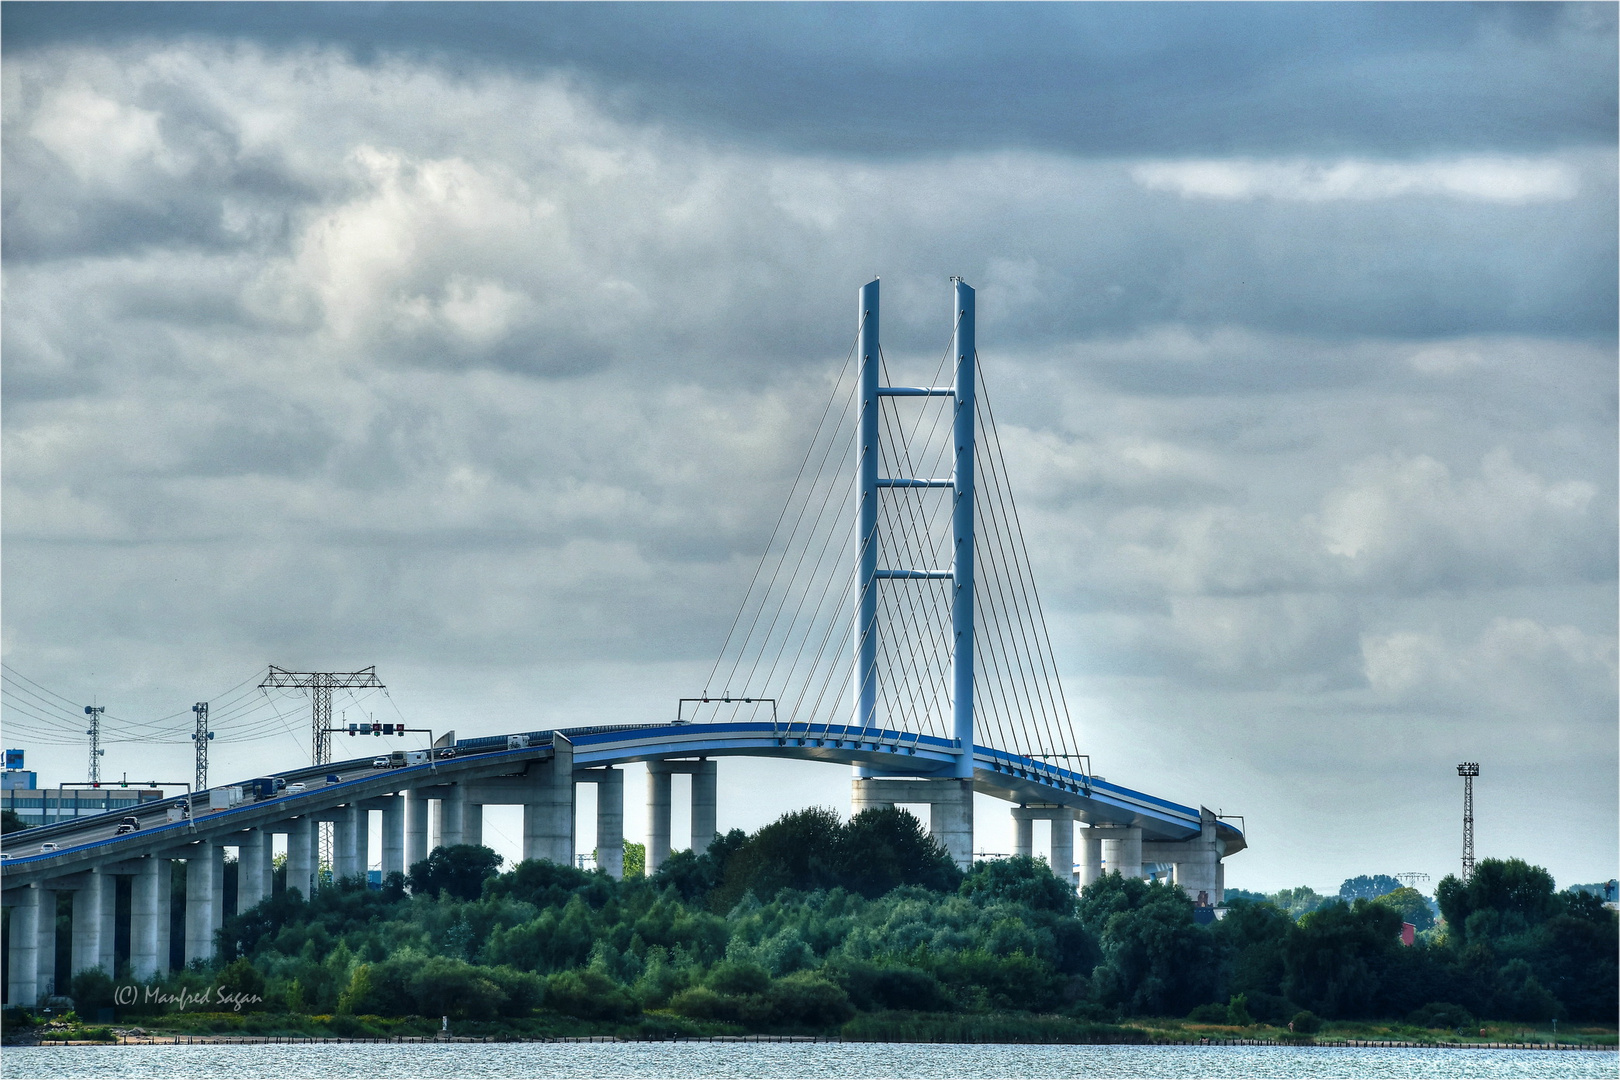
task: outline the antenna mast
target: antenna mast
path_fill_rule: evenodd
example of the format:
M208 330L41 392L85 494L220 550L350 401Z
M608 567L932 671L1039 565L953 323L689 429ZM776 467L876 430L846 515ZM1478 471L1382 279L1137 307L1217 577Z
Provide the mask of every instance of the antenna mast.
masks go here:
M208 727L209 703L200 701L192 707L196 718L195 730L191 737L195 742L195 778L194 791L201 792L207 788L208 761L208 742L215 737Z
M104 753L100 746L100 724L101 716L105 711L105 707L95 706L84 706L84 713L91 717L90 728L85 732L90 738L88 781L99 786L100 778L100 767L99 760Z

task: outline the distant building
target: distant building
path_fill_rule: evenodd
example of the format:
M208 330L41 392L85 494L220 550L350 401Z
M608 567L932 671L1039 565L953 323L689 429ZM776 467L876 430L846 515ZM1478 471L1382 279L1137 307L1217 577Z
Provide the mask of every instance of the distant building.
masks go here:
M159 801L166 797L162 790L142 787L121 787L115 782L110 786L104 784L101 788L38 788L35 772L3 772L4 788L0 790L0 809L13 811L30 827L114 812L127 811L143 803ZM27 787L14 786L13 777L26 778Z

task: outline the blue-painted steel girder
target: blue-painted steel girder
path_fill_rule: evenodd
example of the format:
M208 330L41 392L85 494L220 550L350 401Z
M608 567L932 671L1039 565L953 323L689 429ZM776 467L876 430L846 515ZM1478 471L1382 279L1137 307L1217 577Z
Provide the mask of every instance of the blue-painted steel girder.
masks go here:
M905 488L949 488L954 486L954 481L949 478L879 478L876 483L878 487Z
M875 577L879 579L938 579L949 580L953 578L953 573L949 571L891 570L880 570L875 571Z
M877 387L878 396L904 397L925 396L955 396L955 387Z

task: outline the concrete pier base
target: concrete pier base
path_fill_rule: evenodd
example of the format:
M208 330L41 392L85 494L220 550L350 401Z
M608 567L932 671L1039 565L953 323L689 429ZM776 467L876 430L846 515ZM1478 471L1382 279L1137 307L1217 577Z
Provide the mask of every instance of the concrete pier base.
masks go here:
M86 884L73 892L72 931L72 969L74 974L101 966L102 899L104 895L103 876L99 870L92 868L86 872Z
M199 960L207 962L213 954L212 910L220 901L213 889L214 881L213 862L222 857L222 850L216 845L204 842L191 849L186 864L186 900L184 958L187 964Z
M381 863L382 875L385 881L391 873L405 873L405 813L404 796L395 795L387 798L382 812Z
M308 815L286 822L288 841L286 871L286 889L296 889L307 900L312 896L315 888L316 855L316 821Z
M404 793L405 817L405 872L409 873L410 867L426 859L428 854L428 844L430 800L422 791L412 790Z

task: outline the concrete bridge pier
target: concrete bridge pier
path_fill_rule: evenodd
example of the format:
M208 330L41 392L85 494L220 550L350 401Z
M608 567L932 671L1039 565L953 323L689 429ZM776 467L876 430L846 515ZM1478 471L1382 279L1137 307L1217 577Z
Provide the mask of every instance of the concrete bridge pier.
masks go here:
M223 859L223 849L218 845L203 841L190 849L186 863L186 900L184 958L188 964L195 960L207 960L213 955L213 912L220 902L220 895L214 891L214 863Z
M965 869L971 866L973 857L973 780L958 778L874 778L857 776L852 779L852 814L858 814L867 809L888 807L898 804L926 804L930 805L929 834L942 845L956 863Z
M1079 831L1079 863L1078 886L1083 889L1097 881L1102 875L1102 839L1094 834L1095 830L1087 828Z
M264 876L264 849L269 838L266 832L260 829L251 829L242 833L238 846L238 885L236 903L237 915L246 912L260 903L268 891Z
M138 980L148 980L159 973L159 942L160 890L162 883L162 872L168 870L168 860L147 856L139 859L133 883L130 922L130 960L132 977Z
M101 897L100 966L111 977L115 976L116 893L117 889L117 877L109 869L103 868L100 874Z
M313 817L306 815L287 821L287 837L286 888L298 890L305 900L310 899L314 892L316 865L315 821Z
M101 963L102 899L104 895L103 874L97 869L93 868L84 872L83 884L72 893L72 970L74 974L98 967Z
M406 873L405 858L405 797L397 794L384 797L382 810L381 863L382 876L385 881L391 873Z
M40 996L39 977L40 912L44 891L34 884L6 891L6 906L10 908L9 971L7 998L9 1004L27 1007L34 1006Z
M1054 874L1071 885L1075 882L1074 865L1074 830L1075 814L1072 809L1055 806L1025 806L1012 808L1011 813L1015 828L1015 854L1033 856L1033 823L1037 820L1046 820L1051 822L1050 865Z
M443 794L439 800L439 825L437 846L449 847L465 843L464 834L467 806L466 789L458 784L453 784L441 790Z
M1142 832L1140 828L1123 827L1098 830L1104 834L1101 838L1105 868L1110 873L1118 873L1123 877L1143 878Z
M717 827L717 762L711 759L685 760L666 760L647 761L649 834L646 849L646 873L650 876L666 861L671 851L671 826L672 776L677 773L691 775L690 846L695 855L705 852L712 843Z
M583 769L575 771L575 782L597 785L596 866L616 879L623 879L623 856L624 852L623 813L624 783L622 770L612 766L604 768Z
M426 859L428 854L429 820L430 801L423 790L406 790L403 795L405 810L404 856L407 874L410 867Z
M553 735L553 757L548 761L532 762L528 774L528 792L523 805L524 830L523 859L543 859L562 865L573 865L575 844L574 829L574 775L572 743L559 732Z
M37 949L37 971L36 982L39 994L46 995L58 992L56 987L57 901L57 892L50 888L44 888L40 891L39 902Z

